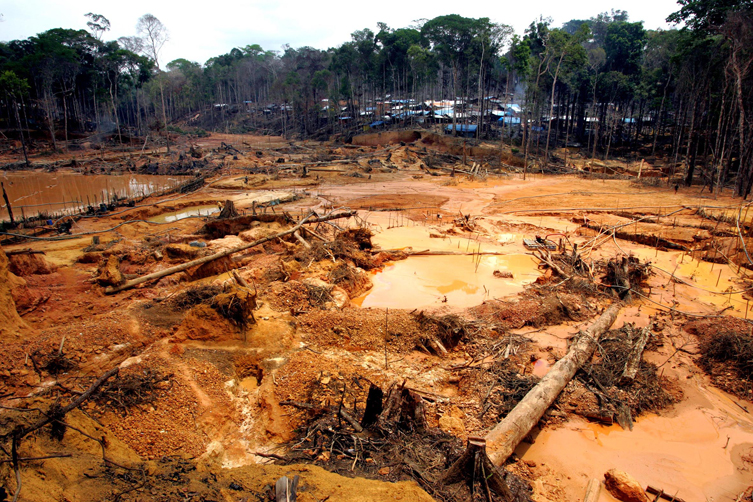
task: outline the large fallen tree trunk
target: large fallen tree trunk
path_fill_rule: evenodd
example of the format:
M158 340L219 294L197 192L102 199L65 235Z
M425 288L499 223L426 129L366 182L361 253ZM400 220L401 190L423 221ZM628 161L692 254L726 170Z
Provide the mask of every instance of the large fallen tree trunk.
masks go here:
M492 461L497 465L503 464L509 457L517 446L539 421L549 407L583 364L591 358L601 335L605 333L615 321L622 305L619 301L607 308L592 326L579 334L566 355L556 363L540 381L486 437L487 445Z
M185 263L127 281L119 286L112 286L105 289L105 294L113 294L133 287L139 284L180 272L233 254L294 233L300 229L304 224L308 224L317 223L342 218L348 218L354 215L356 211L345 211L327 215L320 217L307 217L302 220L296 225L290 229L272 236L266 237L244 245L190 261Z

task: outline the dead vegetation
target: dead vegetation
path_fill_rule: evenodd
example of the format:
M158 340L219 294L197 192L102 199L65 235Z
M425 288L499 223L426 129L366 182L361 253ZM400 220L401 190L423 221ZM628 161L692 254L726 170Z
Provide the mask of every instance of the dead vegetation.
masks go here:
M153 402L156 398L155 393L158 389L170 389L172 375L163 373L159 370L148 367L142 370L119 374L99 388L92 398L105 407L117 410L126 414L130 408Z
M698 363L711 377L714 384L731 393L744 398L749 398L753 387L753 338L750 327L746 322L732 318L724 318L720 320L698 320L687 323L684 328L698 338L699 354Z
M490 489L488 479L498 468L486 464L486 474L481 474L481 467L463 466L452 476L447 475L449 469L463 456L463 441L440 430L427 427L423 407L423 397L403 385L393 384L386 392L371 383L361 420L357 419L361 412L357 404L351 409L344 408L342 403L331 408L314 406L306 403L283 402L284 405L307 410L310 418L295 440L291 443L286 456L273 455L278 463L313 463L347 476L358 476L389 481L413 480L438 501L467 500L522 502L531 500L531 489L527 482L507 471L501 469L498 474L503 486Z
M651 334L626 323L622 328L608 332L600 341L595 359L583 367L579 375L580 382L598 399L598 409L579 410L579 413L590 419L605 423L617 422L625 428L632 428L632 419L646 412L657 412L675 403L679 398L666 390L670 388L669 381L660 376L655 365L647 362L641 358L642 347L635 351L636 344L642 343L644 348L647 342L640 337ZM628 377L629 367L637 356L637 371Z

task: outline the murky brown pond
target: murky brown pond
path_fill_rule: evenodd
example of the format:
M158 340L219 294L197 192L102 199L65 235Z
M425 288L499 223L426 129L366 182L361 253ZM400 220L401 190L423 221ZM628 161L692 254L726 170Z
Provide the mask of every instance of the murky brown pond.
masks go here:
M520 253L521 248L510 244L522 240L522 236L511 234L500 234L493 239L497 244L481 243L474 239L448 235L440 236L436 228L407 222L404 226L390 226L391 216L384 213L371 213L368 220L376 233L372 241L383 249L398 249L427 250L457 254L426 256L414 256L402 261L391 263L372 277L373 287L366 295L353 301L363 307L400 308L422 308L446 305L463 308L477 305L486 300L505 297L516 294L539 277L538 263L532 256ZM495 277L495 271L510 273L512 277ZM478 252L497 253L478 256L471 253Z
M85 175L68 172L12 172L0 171L0 179L3 183L16 218L36 215L40 212L67 212L108 200L113 194L121 198L127 198L145 195L174 187L190 177L183 176L133 175ZM0 219L8 219L7 209L3 200L0 206Z
M506 297L522 291L524 286L536 280L539 275L536 262L531 256L514 254L495 256L482 256L477 267L473 256L417 256L391 264L372 278L374 286L364 298L358 300L363 307L412 308L422 308L446 304L456 307L467 307L477 305L489 299ZM494 271L512 272L513 278L498 278L493 275Z

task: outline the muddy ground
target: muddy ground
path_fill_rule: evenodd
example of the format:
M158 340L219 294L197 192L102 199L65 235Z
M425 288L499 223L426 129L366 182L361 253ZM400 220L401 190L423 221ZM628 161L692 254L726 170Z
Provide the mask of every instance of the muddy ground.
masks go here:
M156 162L164 172L190 158L204 163L180 174L208 176L199 190L147 198L104 214L75 219L69 235L36 226L33 239L6 238L0 256L0 431L4 496L29 500L271 500L279 477L300 475L299 500L481 500L481 494L461 483L445 485L443 477L470 437L485 436L567 351L569 341L624 292L609 277L610 264L632 255L647 273L631 286L631 297L592 359L570 383L504 467L517 500L582 501L588 482L615 467L684 501L735 500L753 483L753 443L750 306L752 214L736 199L694 187L677 189L645 173L661 173L661 166L625 162L596 163L572 155L567 164L578 172L566 175L523 173L516 155L496 145L481 145L463 164L461 147L442 137L383 133L347 145L219 135L180 145L172 153L79 151L59 154L36 159L40 168L83 175L126 167L140 173ZM383 418L359 431L341 412L362 423L370 388L406 392L418 413ZM262 240L257 246L110 294L129 280ZM644 328L649 335L637 378L629 383L618 381L633 339ZM549 255L566 270L556 270L536 258L525 242L538 236L556 245ZM293 234L275 237L308 216L349 211L353 215L310 225ZM119 371L90 396L83 395L98 377L115 368ZM215 218L230 200L239 215L226 221ZM578 252L578 266L558 259ZM603 489L599 501L617 500ZM83 399L65 415L59 409Z

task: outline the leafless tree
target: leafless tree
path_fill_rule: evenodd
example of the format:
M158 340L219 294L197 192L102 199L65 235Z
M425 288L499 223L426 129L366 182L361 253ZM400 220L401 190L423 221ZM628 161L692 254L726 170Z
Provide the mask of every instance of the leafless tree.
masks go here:
M169 38L169 34L167 29L158 18L151 14L144 14L138 21L136 26L137 32L141 37L143 42L143 53L150 57L154 62L158 71L160 71L159 56L162 48ZM162 110L164 131L167 144L167 153L170 154L170 148L169 133L167 129L167 125L166 110L164 96L164 87L163 78L158 78L159 82Z
M136 54L144 54L144 43L143 39L137 36L124 36L117 39L120 46Z
M169 39L169 33L167 29L158 18L151 14L144 14L138 21L136 26L137 32L142 38L143 42L143 52L155 62L156 68L160 70L159 55L163 46Z

